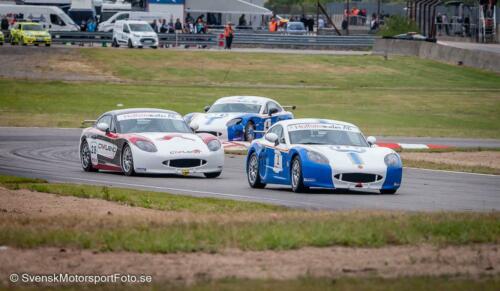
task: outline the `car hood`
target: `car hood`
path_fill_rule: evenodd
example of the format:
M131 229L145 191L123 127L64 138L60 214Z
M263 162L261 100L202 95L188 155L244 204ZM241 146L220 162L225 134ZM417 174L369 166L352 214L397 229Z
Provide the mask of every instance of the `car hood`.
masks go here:
M201 113L196 115L192 118L191 122L193 125L193 122L199 126L198 130L201 131L206 130L225 129L227 122L231 120L245 115L247 113Z
M23 33L28 36L39 37L48 37L51 35L47 32L43 31L27 31Z
M387 167L384 161L384 159L387 154L394 153L394 151L388 148L380 147L361 147L345 146L323 145L306 145L301 146L307 150L315 151L324 155L328 159L331 166L334 171L339 172L361 171L361 170L369 172L385 172Z
M187 133L142 133L133 136L144 137L150 140L154 143L158 150L158 152L163 153L169 155L187 155L208 153L209 151L206 144L200 137L195 134Z
M156 38L157 36L157 34L153 32L136 32L132 31L131 33L134 35L137 35L141 37L149 37Z

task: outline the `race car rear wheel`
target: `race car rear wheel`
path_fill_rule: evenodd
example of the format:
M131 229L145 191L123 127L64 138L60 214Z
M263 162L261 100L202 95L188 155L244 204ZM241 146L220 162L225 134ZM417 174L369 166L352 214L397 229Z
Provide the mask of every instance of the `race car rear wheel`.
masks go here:
M207 178L216 178L220 176L222 172L213 172L211 173L204 173L204 176Z
M380 192L382 194L395 194L397 191L397 189L381 189Z
M259 172L259 161L258 157L256 153L252 153L252 154L249 159L247 166L247 179L250 186L250 187L255 188L263 188L267 185L263 183L262 184Z
M244 136L245 141L252 142L255 137L255 126L253 122L249 121L246 125L245 127Z
M87 172L94 172L98 170L92 166L91 154L89 146L86 140L83 140L80 149L80 158L83 170Z
M131 176L135 174L134 167L132 151L129 145L125 145L122 152L121 164L123 173L127 176Z
M293 159L292 163L291 174L291 179L292 191L297 193L301 193L307 191L307 187L304 186L302 168L300 158L296 155Z
M116 39L113 39L112 43L112 47L118 48L119 47L118 43Z

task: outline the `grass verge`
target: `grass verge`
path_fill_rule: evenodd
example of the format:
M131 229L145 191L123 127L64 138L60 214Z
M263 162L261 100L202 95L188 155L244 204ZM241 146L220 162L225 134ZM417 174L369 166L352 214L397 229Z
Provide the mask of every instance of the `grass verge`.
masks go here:
M441 136L500 138L500 85L497 74L407 57L394 57L387 61L378 56L347 56L258 54L213 52L151 51L116 51L105 49L86 49L80 51L81 56L75 60L93 68L111 73L125 81L121 84L98 82L75 83L54 81L0 80L0 125L7 126L78 127L83 119L94 119L105 111L116 109L117 104L122 104L126 107L151 107L172 109L182 114L201 111L204 106L223 96L234 95L260 95L274 98L284 105L296 105L295 117L328 118L348 121L359 125L367 135Z
M415 168L429 169L438 170L442 170L459 172L474 173L483 174L500 175L500 169L497 169L484 166L470 166L464 165L443 163L439 163L427 161L408 159L403 159L403 163L404 167Z
M38 192L49 193L65 196L73 196L81 198L93 198L116 202L128 205L158 210L169 211L187 211L195 213L220 213L243 212L266 212L287 211L287 208L268 204L238 201L226 199L208 198L202 198L158 192L142 191L130 189L101 186L70 184L56 184L48 183L44 180L0 175L0 185L12 190L25 189Z
M356 211L346 212L317 212L294 210L281 211L280 207L233 201L220 200L219 204L231 203L231 207L214 208L210 199L185 197L190 201L190 207L157 207L164 210L197 210L199 218L203 217L203 211L215 211L220 214L219 219L202 221L181 220L165 223L160 221L152 222L137 221L132 217L125 219L104 219L98 220L91 217L84 218L73 216L69 213L63 217L20 217L3 212L0 224L0 244L28 248L43 246L72 247L110 251L126 251L159 253L204 251L215 252L229 248L236 248L244 250L280 250L295 249L307 246L324 247L337 245L342 246L377 247L389 245L412 245L426 243L438 245L454 245L478 243L500 243L500 213L461 213L457 212L417 213ZM82 197L107 198L100 187L23 182L8 183L9 179L3 176L1 184L16 188ZM148 197L152 193L139 191L128 192L124 189L108 189L109 193L120 193L122 199L111 201L142 201L137 197ZM244 213L249 214L247 219L232 219L240 216ZM171 195L156 193L164 196L163 201L171 199ZM159 203L148 203L146 207L155 208ZM210 206L195 206L206 204Z
M491 291L500 289L500 279L496 277L464 278L465 277L420 277L383 278L372 277L366 278L339 278L335 279L327 278L318 278L306 277L290 280L276 280L236 279L230 278L211 281L201 282L191 285L184 285L168 282L161 284L154 283L150 285L118 286L100 285L92 286L92 290L100 290L104 291L113 290L155 290L192 291L218 290L223 291L233 290L250 291L256 290L269 291L279 290L300 291L304 290L311 291L337 290L342 291L362 291L366 290L375 291L387 291L408 290L421 291L434 290L447 291L478 290ZM37 287L36 290L88 290L89 286L55 287ZM11 288L0 288L6 290L35 290L35 287L9 287Z

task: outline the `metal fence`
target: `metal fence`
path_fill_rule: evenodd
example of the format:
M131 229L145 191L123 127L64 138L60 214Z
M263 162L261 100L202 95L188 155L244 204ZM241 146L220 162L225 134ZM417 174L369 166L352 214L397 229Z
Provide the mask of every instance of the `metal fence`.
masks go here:
M364 48L373 46L375 37L370 35L350 36L325 36L303 35L271 34L253 33L237 33L233 41L235 45L259 47L270 47L274 46L283 47L321 48L336 47L343 47ZM158 34L160 45L181 46L202 46L215 47L224 45L224 40L219 33L210 33L208 34ZM111 44L112 40L112 33L108 32L51 32L53 39L53 43L71 43L75 44L98 43L104 43Z

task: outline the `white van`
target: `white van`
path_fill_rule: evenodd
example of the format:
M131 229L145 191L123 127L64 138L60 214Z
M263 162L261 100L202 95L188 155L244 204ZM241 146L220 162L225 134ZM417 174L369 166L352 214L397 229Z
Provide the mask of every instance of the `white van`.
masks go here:
M130 20L145 21L151 23L155 20L162 19L170 20L171 15L163 13L142 12L130 11L125 12L119 12L115 14L105 21L101 22L98 26L98 31L109 32L113 30L116 21L126 20Z
M118 47L121 45L126 45L130 48L136 47L141 48L147 46L155 49L158 48L159 43L158 36L154 31L148 22L144 21L115 21L113 30L112 47Z
M75 24L73 20L59 8L54 6L22 5L8 5L0 4L0 15L10 15L8 14L16 15L25 20L30 20L36 22L38 22L50 31L79 31L79 27Z

